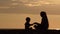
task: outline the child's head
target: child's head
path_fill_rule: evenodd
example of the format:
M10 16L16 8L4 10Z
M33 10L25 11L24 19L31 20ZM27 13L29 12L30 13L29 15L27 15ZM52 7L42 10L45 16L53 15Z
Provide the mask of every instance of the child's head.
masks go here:
M26 19L27 22L30 22L30 18L28 16Z

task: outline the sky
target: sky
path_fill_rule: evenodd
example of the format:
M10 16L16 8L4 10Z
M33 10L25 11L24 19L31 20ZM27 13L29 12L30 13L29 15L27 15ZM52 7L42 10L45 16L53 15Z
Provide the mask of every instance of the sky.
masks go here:
M60 30L60 22L59 24L60 20L59 22L60 18L60 0L0 0L0 28L24 28L25 18L29 16L29 18L30 16L32 20L31 21L32 24L34 21L41 22L41 19L38 18L41 18L39 14L40 14L41 11L46 11L47 15L48 15L49 23L50 24L49 28L54 28L52 29L56 28L54 29L59 28ZM35 17L36 16L38 17ZM36 18L36 19L35 20L35 18ZM58 23L57 24L57 22L58 22ZM57 26L56 27L56 25L57 25Z
M43 10L47 12L49 14L55 14L53 15L57 14L60 14L59 12L60 10L60 2L59 4L60 0L0 0L0 13L23 13L34 14L39 14L39 12ZM38 13L36 13L36 12L37 12Z

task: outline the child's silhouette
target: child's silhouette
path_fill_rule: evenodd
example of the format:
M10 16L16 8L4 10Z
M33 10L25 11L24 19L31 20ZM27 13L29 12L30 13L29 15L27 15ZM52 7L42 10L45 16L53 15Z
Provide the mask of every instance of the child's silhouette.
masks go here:
M28 17L26 18L25 29L28 30L33 29L29 27L32 25L34 24L30 24L30 20L32 20Z

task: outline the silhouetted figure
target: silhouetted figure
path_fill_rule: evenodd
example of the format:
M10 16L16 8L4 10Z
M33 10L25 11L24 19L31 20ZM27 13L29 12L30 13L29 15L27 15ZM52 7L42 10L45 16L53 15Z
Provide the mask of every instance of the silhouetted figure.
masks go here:
M41 24L40 24L36 22L33 24L37 24L34 26L36 30L47 30L49 26L47 16L45 12L43 10L40 14L42 18Z
M43 30L47 30L49 26L48 19L46 13L47 12L42 11L40 14L42 18L41 25L41 29Z
M32 20L28 17L27 16L25 26L25 30L28 30L33 29L29 27L33 24L30 24L30 20Z
M40 30L41 28L41 24L40 24L36 22L34 22L34 26L35 30Z

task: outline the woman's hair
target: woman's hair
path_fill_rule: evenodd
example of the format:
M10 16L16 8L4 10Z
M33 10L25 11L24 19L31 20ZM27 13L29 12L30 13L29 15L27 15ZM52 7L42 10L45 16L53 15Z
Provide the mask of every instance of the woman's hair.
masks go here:
M43 11L40 13L41 17L46 17L46 12Z

